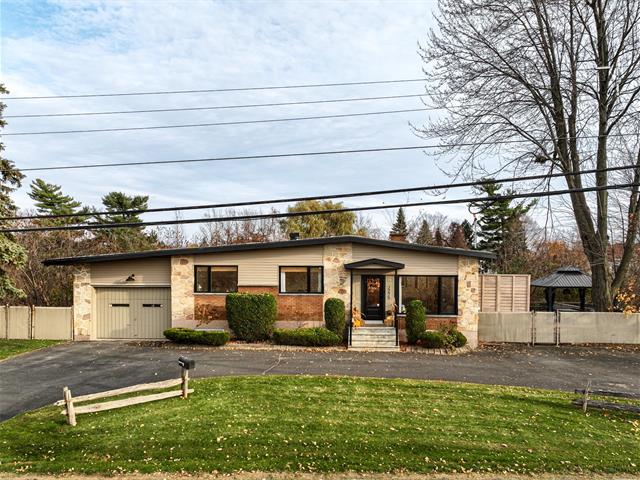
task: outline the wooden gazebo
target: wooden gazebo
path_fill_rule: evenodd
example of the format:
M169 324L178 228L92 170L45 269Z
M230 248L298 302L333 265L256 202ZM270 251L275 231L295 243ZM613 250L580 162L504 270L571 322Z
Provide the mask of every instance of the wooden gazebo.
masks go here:
M572 266L569 266L560 268L553 273L546 277L535 280L530 284L534 287L540 287L545 288L545 295L547 306L547 311L554 311L555 297L555 293L557 288L566 289L578 289L580 301L580 311L585 311L585 304L586 290L592 287L592 280L590 276L582 271L578 267Z

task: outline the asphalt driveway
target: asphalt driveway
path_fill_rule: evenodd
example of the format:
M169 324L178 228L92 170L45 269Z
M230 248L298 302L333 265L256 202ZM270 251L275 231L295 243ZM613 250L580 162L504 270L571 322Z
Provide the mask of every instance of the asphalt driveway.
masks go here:
M544 347L508 346L482 349L475 352L456 356L433 356L421 354L338 352L228 350L190 350L131 345L121 342L78 342L58 345L0 362L0 421L26 411L52 403L61 398L62 386L70 386L74 396L142 383L179 377L177 358L182 354L196 359L195 377L234 375L286 374L337 375L444 380L570 390L583 387L590 378L594 387L640 392L640 350L575 347Z

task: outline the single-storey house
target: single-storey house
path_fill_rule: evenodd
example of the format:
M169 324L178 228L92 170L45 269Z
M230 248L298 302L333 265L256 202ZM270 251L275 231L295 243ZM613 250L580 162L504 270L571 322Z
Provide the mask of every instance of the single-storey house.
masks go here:
M427 311L427 327L433 329L444 323L455 323L467 337L471 346L477 345L478 316L480 301L480 260L494 258L494 253L414 244L403 241L380 240L355 236L329 237L207 247L172 249L54 259L46 260L45 265L75 265L77 269L74 282L74 340L162 338L162 332L169 327L228 328L225 316L225 296L231 292L269 292L277 298L278 314L277 327L323 326L324 300L334 297L344 300L348 319L354 308L363 315L366 326L382 326L385 318L393 314L397 326L396 337L403 338L405 305L412 299L422 299Z

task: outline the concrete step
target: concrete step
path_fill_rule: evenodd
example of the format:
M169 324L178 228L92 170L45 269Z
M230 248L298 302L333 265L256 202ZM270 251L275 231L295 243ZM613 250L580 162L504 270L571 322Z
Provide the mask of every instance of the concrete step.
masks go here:
M399 351L399 347L394 345L395 346L381 347L377 346L373 347L350 346L349 349L350 351L363 352L395 352Z

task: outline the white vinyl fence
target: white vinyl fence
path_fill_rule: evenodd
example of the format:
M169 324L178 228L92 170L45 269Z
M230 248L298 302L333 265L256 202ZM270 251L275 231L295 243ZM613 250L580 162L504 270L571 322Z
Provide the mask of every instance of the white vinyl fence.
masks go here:
M13 306L0 306L0 339L38 339L69 340L73 339L72 307L45 307Z
M640 314L631 314L600 312L544 312L508 313L479 313L479 342L547 344L640 344Z

